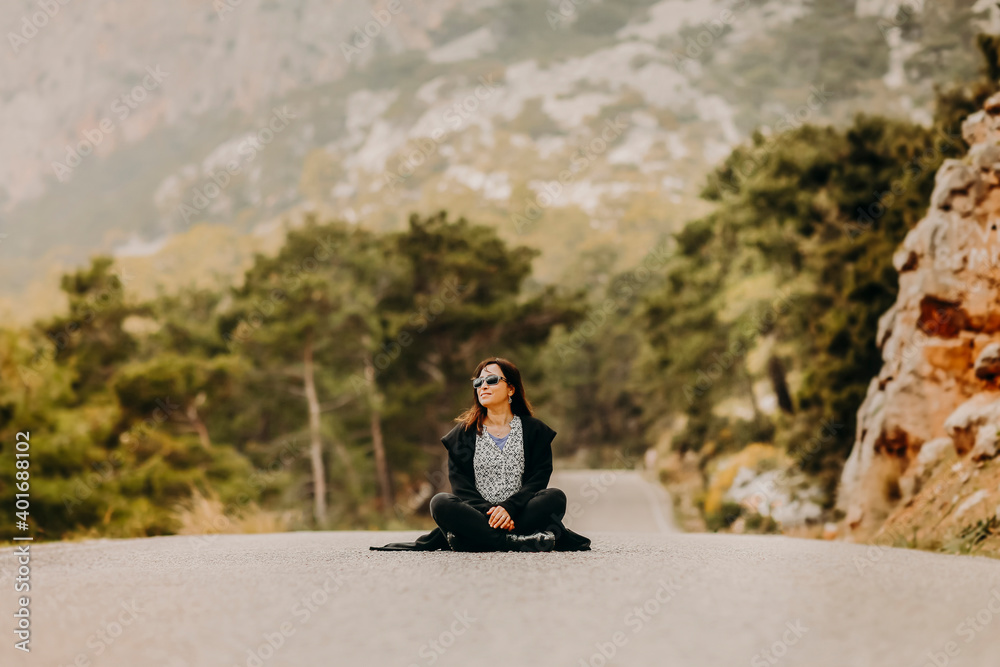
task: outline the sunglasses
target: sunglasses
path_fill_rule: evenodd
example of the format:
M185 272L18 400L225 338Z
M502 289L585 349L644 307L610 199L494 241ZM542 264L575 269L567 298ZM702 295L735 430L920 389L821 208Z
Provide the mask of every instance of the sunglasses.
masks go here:
M484 382L489 386L495 386L502 380L506 382L506 378L494 374L483 377L478 377L473 379L473 387L477 389L482 386Z

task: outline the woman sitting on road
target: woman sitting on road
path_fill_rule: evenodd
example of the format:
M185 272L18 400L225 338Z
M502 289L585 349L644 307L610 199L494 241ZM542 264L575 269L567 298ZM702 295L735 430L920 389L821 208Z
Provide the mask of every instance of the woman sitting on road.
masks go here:
M553 551L590 550L590 540L568 529L562 524L567 502L565 493L557 488L547 488L553 467L551 443L557 432L532 415L532 408L524 392L520 372L512 362L501 358L491 358L478 363L473 379L474 404L455 420L459 423L441 439L448 451L448 468L452 492L439 492L430 500L430 512L439 527L413 542L391 543L371 550L422 550L449 549L456 551Z

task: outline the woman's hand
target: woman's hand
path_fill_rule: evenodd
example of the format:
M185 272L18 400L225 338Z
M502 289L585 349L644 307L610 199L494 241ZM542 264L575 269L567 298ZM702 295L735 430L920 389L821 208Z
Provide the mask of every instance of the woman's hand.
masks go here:
M514 530L514 523L507 511L501 506L494 506L487 510L487 514L490 515L489 521L490 527L499 528L505 530Z

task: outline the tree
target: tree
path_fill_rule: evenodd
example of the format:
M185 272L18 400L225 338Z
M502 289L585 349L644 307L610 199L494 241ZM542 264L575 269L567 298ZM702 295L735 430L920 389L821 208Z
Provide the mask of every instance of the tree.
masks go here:
M343 223L318 224L314 217L309 217L303 227L289 232L285 244L274 257L257 254L253 266L246 272L243 285L233 291L237 302L223 323L227 340L242 354L246 354L273 383L303 398L307 416L313 484L314 518L322 526L327 522L327 491L320 416L324 409L341 407L353 399L345 384L332 404L321 403L317 380L316 362L325 363L334 367L359 354L362 338L368 331L373 295L365 280L379 264L378 242L371 234ZM348 451L339 439L333 437L333 445L351 480L356 477ZM295 385L286 386L287 379L294 379Z

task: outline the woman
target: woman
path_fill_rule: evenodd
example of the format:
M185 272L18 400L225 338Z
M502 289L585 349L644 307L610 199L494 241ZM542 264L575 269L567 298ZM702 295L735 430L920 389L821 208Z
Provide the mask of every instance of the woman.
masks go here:
M448 451L448 468L452 491L438 493L430 500L430 512L439 527L414 541L391 543L371 550L550 551L590 550L590 540L566 528L562 523L566 508L566 495L560 489L547 487L552 470L551 443L557 432L535 417L522 385L520 372L512 362L501 358L490 358L479 363L473 377L473 405L454 421L460 422L441 440Z

